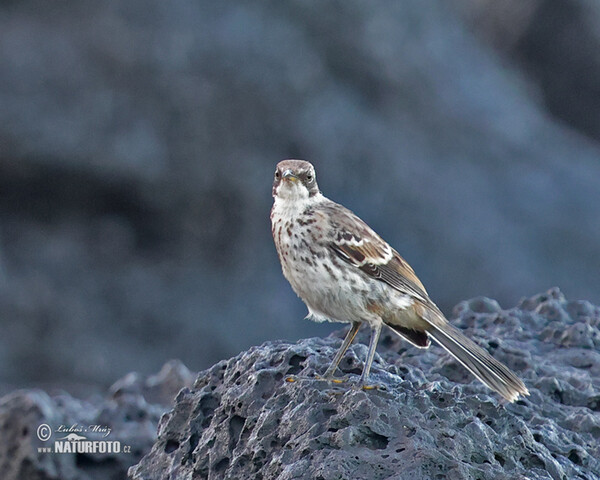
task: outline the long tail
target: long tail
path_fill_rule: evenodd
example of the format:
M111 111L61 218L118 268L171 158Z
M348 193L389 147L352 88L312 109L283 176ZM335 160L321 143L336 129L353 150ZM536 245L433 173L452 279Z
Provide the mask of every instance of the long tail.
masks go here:
M434 320L429 320L425 317L432 328L428 330L430 336L483 383L510 402L517 400L520 395L529 395L528 389L515 373L502 363L495 359L486 351L467 337L445 320L440 312L442 316L442 322L438 317Z

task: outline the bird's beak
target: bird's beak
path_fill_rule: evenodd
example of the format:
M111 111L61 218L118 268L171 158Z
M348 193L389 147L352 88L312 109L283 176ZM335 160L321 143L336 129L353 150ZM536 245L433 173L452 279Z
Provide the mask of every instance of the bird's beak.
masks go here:
M288 169L284 171L282 175L282 178L286 180L296 181L299 179L298 178L291 169Z

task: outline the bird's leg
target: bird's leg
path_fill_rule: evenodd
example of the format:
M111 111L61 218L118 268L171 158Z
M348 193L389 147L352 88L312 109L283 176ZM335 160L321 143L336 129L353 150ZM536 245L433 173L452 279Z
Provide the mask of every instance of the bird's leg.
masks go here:
M374 357L382 326L381 323L378 323L371 328L371 336L368 351L367 357L365 363L359 382L358 386L366 390L376 388L376 387L367 383L369 374Z
M353 322L351 327L343 341L342 345L337 352L331 364L323 376L324 379L334 381L334 374L342 359L355 337L361 325L361 322Z

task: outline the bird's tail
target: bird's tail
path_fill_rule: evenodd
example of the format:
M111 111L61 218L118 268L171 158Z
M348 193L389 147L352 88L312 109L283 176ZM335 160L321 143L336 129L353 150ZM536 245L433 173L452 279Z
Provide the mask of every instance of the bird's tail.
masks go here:
M528 389L515 373L502 363L495 359L485 350L464 335L444 319L442 320L428 321L432 328L428 330L430 336L483 383L510 402L517 400L520 395L529 395Z

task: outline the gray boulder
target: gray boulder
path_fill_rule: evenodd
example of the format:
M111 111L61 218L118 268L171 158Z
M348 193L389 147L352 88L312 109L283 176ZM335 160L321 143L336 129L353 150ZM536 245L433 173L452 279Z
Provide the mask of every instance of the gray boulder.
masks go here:
M340 342L342 332L325 339L306 339L295 343L271 342L252 348L201 373L193 387L183 389L176 397L174 408L161 419L157 440L149 454L128 472L132 480L249 478L258 479L440 479L600 479L600 309L587 302L567 301L558 289L521 301L517 307L503 311L494 300L479 298L458 304L453 322L522 376L532 394L510 405L503 402L478 382L438 347L419 351L386 334L371 379L381 387L367 392L351 387L359 374L366 351L363 338L353 345L340 367L348 382L339 385L313 379L314 375L323 372Z
M361 332L340 366L344 384L330 384L313 378L325 369L345 332L339 331L326 338L306 339L294 344L281 341L254 347L199 374L196 379L180 362L169 362L156 376L128 375L113 385L108 394L80 401L66 394L51 396L40 390L16 391L0 399L0 479L5 480L88 480L125 479L128 468L131 480L210 478L352 479L491 479L599 479L600 471L600 308L584 301L567 301L558 289L523 300L516 307L503 311L496 301L481 297L458 304L453 322L523 377L532 395L508 405L484 387L438 347L418 351L388 332L383 336L371 378L379 388L368 392L353 388L365 357L367 332ZM38 438L37 428L44 423L55 429L60 425L109 425L110 435L79 432L89 440L111 439L131 447L131 452L115 454L61 454L39 451L52 443ZM53 431L52 441L64 436Z
M40 390L19 390L0 398L0 479L5 480L115 480L125 478L128 467L137 462L151 447L156 439L156 429L159 418L169 408L175 395L180 389L193 383L194 376L179 362L173 361L166 364L157 375L143 376L132 373L115 383L105 397L96 396L85 401L76 399L67 394L51 396ZM56 453L54 441L70 437L78 441L119 441L122 451L109 453ZM62 425L66 429L77 429L77 434L58 431ZM42 429L45 424L50 429L48 438ZM109 431L101 431L107 427Z

